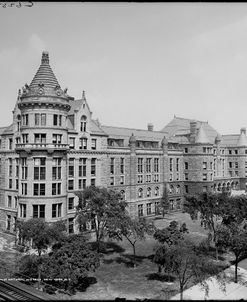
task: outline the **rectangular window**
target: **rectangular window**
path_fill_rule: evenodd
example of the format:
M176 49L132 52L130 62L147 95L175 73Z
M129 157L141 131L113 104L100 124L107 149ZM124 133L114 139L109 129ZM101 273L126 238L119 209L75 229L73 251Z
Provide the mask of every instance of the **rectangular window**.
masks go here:
M143 216L143 205L141 204L139 205L138 206L138 216L141 217Z
M159 172L159 158L154 158L154 172L157 173Z
M154 182L159 182L159 174L154 174Z
M120 184L123 185L124 183L124 176L120 176Z
M147 215L151 215L151 203L147 203L146 205Z
M46 114L41 114L41 125L44 126L46 125Z
M143 183L143 175L138 175L138 181L136 182L140 183Z
M26 218L26 208L27 208L26 204L19 204L20 209L19 207L20 211L20 217L22 218Z
M11 226L11 215L7 215L7 230L10 230Z
M147 174L149 175L146 175L146 182L149 183L151 182L151 174Z
M83 149L86 150L87 148L87 138L81 138L80 140L80 144L79 149Z
M189 185L185 185L184 187L185 189L185 193L189 193L188 186Z
M53 125L56 126L62 126L62 115L60 115L54 114L53 117Z
M184 175L184 179L187 180L188 180L188 173L185 173Z
M147 158L146 161L146 173L151 173L151 158Z
M114 158L110 158L110 174L114 174Z
M68 180L68 190L74 190L74 180L73 179L71 180L72 179Z
M55 144L61 144L62 142L62 134L53 134L52 139L52 143Z
M179 158L176 158L176 170L178 173L179 169Z
M45 144L46 142L46 134L42 133L38 133L34 134L34 143L39 144Z
M92 139L91 144L91 148L92 150L96 150L96 144L97 140L96 139Z
M120 158L120 174L124 174L124 158Z
M21 194L23 195L27 195L27 183L21 183Z
M46 178L46 158L34 158L34 180L45 180Z
M68 166L69 170L68 168L69 172L69 177L74 177L74 158L69 158L69 168Z
M232 168L232 162L229 162L229 168Z
M184 151L184 153L188 153L188 148L185 148Z
M92 176L96 176L96 158L92 158L91 161L91 174Z
M79 177L86 177L86 160L88 159L84 158L80 158L79 161Z
M43 183L34 183L33 186L33 195L36 196L45 196L45 184Z
M138 173L143 173L143 158L138 158Z
M95 178L92 178L91 181L91 186L95 186L96 185L96 181Z
M7 207L11 208L12 206L12 196L8 196L8 202Z
M22 117L22 125L24 126L28 126L28 121L29 123L28 118L28 114L23 114Z
M230 156L232 154L232 150L231 150L228 151Z
M74 197L69 197L68 200L68 210L73 210L74 208Z
M45 205L33 205L33 218L45 218Z
M57 203L59 204L52 204L52 218L54 218L61 217L62 203Z
M81 189L85 189L86 187L86 179L79 179L78 184L78 188Z
M169 168L170 166L170 172L174 171L173 170L173 160L174 159L170 158L170 163Z
M185 164L185 170L187 170L189 165L188 166L188 162L183 163Z
M17 157L15 160L16 164L15 177L18 178L19 176L19 160Z
M12 179L9 179L9 189L12 189Z
M207 169L207 162L203 162L203 168L204 170Z
M235 154L237 155L238 154L238 150L235 150Z
M20 189L19 188L19 181L20 180L16 179L16 190Z
M69 234L74 233L74 218L69 218L68 221L68 232L71 233Z
M52 195L61 195L61 183L52 183Z
M235 162L235 169L238 169L238 162Z
M75 138L73 137L69 137L69 147L70 149L74 149L75 147Z
M62 158L53 158L52 163L52 180L57 180L61 179L61 166Z
M207 174L203 174L203 181L207 181Z
M114 185L114 177L110 177L110 185Z
M28 143L28 134L22 134L22 142L25 143L23 144Z
M9 150L12 150L13 148L13 139L11 138L9 138Z
M39 125L40 123L40 114L39 113L35 113L35 125Z
M12 158L9 158L9 177L12 177L13 171L13 164L12 166L13 161Z

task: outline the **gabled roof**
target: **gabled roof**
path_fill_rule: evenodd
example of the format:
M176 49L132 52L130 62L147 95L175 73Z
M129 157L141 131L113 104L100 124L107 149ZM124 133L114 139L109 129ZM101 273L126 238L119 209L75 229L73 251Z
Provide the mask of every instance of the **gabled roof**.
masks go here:
M239 138L239 134L233 134L231 135L222 135L220 145L227 146L229 146L236 147L238 143Z
M196 128L199 130L202 125L203 130L202 130L207 138L208 138L208 142L213 143L214 143L216 137L218 133L215 129L208 124L208 122L195 120L193 119L189 119L177 117L175 116L172 120L172 121L167 124L161 131L165 131L169 133L169 136L176 136L174 137L185 135L185 136L190 134L190 122L195 121L196 121L197 125ZM206 137L202 138L205 139L205 138Z
M82 99L78 99L80 100L70 100L69 103L71 107L69 113L68 111L68 115L70 115L74 114L75 109L76 110L79 110L81 108L82 104L83 104Z

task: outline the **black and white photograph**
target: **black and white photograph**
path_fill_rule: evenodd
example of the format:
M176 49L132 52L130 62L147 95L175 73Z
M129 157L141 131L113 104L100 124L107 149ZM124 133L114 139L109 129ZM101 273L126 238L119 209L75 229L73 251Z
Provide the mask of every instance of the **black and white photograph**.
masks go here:
M34 300L121 301L194 300L247 300L247 23L247 3L179 2L71 2L7 1L0 4L0 301Z

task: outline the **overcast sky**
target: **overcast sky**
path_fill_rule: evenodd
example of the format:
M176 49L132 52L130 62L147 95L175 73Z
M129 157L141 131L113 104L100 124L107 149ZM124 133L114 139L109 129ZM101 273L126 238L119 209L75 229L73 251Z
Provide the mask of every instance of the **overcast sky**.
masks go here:
M160 130L175 116L207 121L222 134L239 133L240 127L247 127L247 3L115 3L43 3L35 2L32 7L20 7L4 8L0 6L0 105L0 126L6 126L12 123L12 111L16 101L18 89L26 83L30 83L40 64L42 50L50 51L50 64L62 88L68 87L68 93L76 98L80 98L84 89L94 118L98 118L101 123L107 125L146 129L148 123L154 123L154 130Z

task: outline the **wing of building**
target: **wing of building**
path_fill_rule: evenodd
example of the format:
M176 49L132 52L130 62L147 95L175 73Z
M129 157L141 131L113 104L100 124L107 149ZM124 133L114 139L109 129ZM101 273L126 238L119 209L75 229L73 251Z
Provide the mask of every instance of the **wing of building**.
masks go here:
M165 188L167 189L171 212L181 210L185 194L206 191L217 191L235 189L246 190L247 164L247 148L246 129L242 128L239 134L222 136L206 122L175 117L160 131L155 131L152 124L148 124L147 129L138 129L104 125L94 119L84 92L79 100L67 95L67 89L62 89L50 66L48 53L43 51L40 65L30 85L26 84L19 92L13 115L13 123L7 127L0 128L0 228L14 233L16 220L25 220L35 217L45 218L49 223L62 219L67 221L69 232L76 232L76 227L74 219L78 200L74 192L91 185L107 187L120 191L122 198L128 202L128 210L132 216L154 216L159 214L158 206Z

